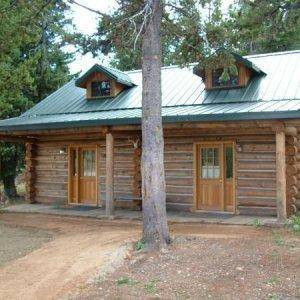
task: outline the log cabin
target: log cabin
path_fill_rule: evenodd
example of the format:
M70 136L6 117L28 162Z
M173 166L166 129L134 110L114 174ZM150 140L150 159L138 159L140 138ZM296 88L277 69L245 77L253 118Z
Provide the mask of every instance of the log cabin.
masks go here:
M224 212L236 214L277 216L281 220L296 212L300 194L300 50L248 56L235 55L238 72L225 82L220 80L221 69L197 70L194 65L187 67L171 66L162 68L162 117L164 133L164 158L166 182L166 210ZM19 117L0 121L0 140L25 143L26 147L26 197L28 202L34 203L106 206L111 212L114 207L137 208L141 207L141 143L142 81L141 70L124 72L96 64L80 77L66 84Z

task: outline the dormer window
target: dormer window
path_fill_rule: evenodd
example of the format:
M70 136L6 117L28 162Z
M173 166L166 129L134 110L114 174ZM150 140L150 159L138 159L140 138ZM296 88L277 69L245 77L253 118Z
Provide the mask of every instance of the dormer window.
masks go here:
M86 89L86 99L99 100L109 98L113 98L127 89L135 86L135 83L133 83L129 75L118 70L96 64L84 74L75 81L75 86Z
M223 67L220 67L220 63L214 67L213 65L207 67L199 65L194 67L194 74L202 78L205 84L205 89L208 90L223 89L242 88L248 85L251 79L256 76L263 76L267 74L258 68L252 61L235 53L231 53L235 61L234 66L227 66L228 70L227 69L225 73Z
M212 87L234 87L239 85L239 74L234 75L230 74L227 75L229 76L228 80L226 80L222 79L222 75L224 70L221 68L219 69L213 70L211 74L212 78Z
M91 82L91 97L95 97L110 96L111 92L111 86L110 81L95 81Z

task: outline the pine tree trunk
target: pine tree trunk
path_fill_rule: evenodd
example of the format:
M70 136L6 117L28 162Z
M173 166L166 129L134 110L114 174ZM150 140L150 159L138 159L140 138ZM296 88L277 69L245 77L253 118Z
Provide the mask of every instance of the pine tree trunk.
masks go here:
M142 107L142 162L141 160L142 180L143 214L143 239L146 243L148 248L153 249L160 249L165 247L170 241L166 215L166 196L165 185L164 162L164 146L161 111L161 61L162 57L160 28L162 19L162 4L160 0L151 0L152 12L152 16L145 29L142 42L142 66L143 84Z

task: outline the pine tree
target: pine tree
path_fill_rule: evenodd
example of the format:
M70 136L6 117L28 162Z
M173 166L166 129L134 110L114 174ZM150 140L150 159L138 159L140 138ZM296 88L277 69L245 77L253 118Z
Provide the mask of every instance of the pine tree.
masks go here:
M228 28L231 28L232 32L230 42L240 53L247 54L273 52L299 49L300 45L300 5L299 0L239 0L230 8L230 18L227 24Z
M65 26L70 24L71 21L66 18L66 14L68 7L64 1L55 1L57 2L38 0L32 1L16 1L2 0L0 3L0 44L0 119L14 117L18 116L37 102L66 82L69 78L69 71L67 65L73 56L65 53L61 48L70 36ZM7 196L12 197L16 196L15 178L20 168L22 168L24 152L22 146L13 144L0 142L0 179L4 184L4 189Z

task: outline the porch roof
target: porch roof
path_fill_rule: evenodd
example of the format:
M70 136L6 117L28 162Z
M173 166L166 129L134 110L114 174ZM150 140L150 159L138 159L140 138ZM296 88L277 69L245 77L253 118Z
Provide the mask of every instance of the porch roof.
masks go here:
M191 67L182 68L175 66L162 68L162 113L164 122L212 121L288 118L300 118L300 50L294 51L264 54L245 57L266 74L253 77L248 85L243 88L212 90L206 91L201 78L194 74ZM141 70L126 72L133 85L131 88L127 89L114 98L93 100L87 101L85 95L85 90L76 86L74 80L68 83L19 117L0 121L0 132L8 132L20 130L28 130L82 126L130 124L136 124L141 122L142 92L142 77Z

